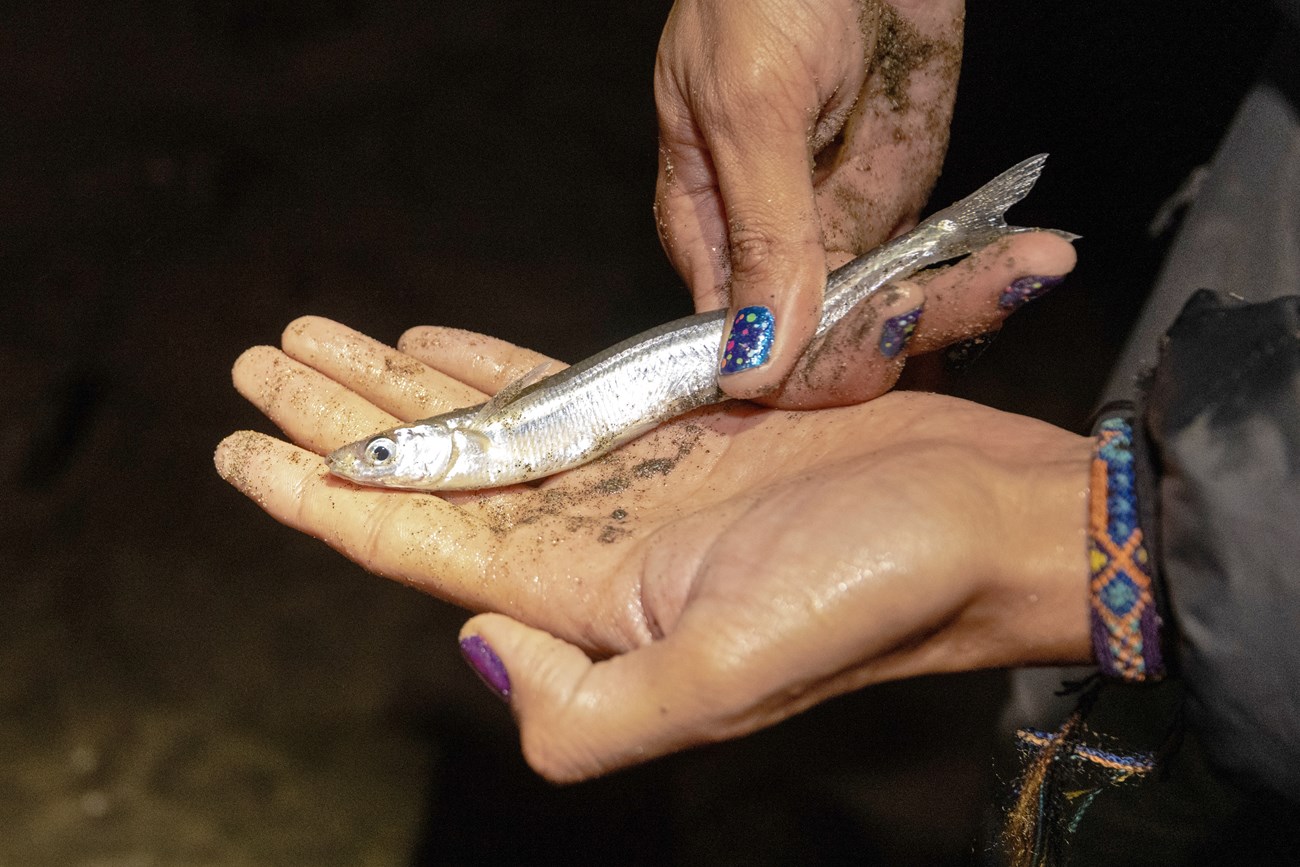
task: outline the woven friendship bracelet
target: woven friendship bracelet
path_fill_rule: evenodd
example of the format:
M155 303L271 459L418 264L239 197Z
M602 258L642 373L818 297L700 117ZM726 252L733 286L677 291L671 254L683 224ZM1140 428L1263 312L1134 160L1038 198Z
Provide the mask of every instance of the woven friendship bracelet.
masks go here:
M1104 675L1130 681L1159 680L1166 674L1160 643L1161 618L1156 602L1150 559L1140 524L1135 480L1132 424L1126 417L1108 416L1097 425L1091 472L1089 515L1090 605L1093 650Z

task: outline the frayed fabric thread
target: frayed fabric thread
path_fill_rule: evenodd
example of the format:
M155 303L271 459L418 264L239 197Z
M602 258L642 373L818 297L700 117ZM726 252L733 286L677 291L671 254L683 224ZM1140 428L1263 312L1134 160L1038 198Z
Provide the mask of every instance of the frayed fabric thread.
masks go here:
M1158 765L1156 755L1145 751L1125 752L1103 746L1104 739L1089 730L1084 721L1104 685L1100 678L1074 685L1074 689L1083 689L1077 708L1055 733L1029 728L1017 731L1017 746L1025 765L999 843L1009 867L1049 867L1063 862L1068 843L1094 801L1107 789L1147 777Z

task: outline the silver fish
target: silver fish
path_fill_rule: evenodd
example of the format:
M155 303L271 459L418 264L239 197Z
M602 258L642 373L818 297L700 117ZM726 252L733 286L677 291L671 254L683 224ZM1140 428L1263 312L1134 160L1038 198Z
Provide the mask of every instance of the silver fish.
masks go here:
M387 430L334 451L327 459L330 472L359 484L413 490L471 490L524 482L583 465L675 416L725 399L717 384L719 348L725 326L725 309L676 320L638 335L546 378L544 365L507 386L487 402ZM1040 174L1047 155L1041 154L1012 167L964 199L926 219L909 232L844 265L829 275L816 337L825 334L854 307L890 283L932 264L966 255L1002 237L1032 229L1006 225L1004 211L1027 195Z

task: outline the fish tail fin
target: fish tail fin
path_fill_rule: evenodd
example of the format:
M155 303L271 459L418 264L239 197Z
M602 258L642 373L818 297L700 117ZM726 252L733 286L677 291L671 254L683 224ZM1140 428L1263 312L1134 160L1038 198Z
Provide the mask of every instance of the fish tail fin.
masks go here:
M945 233L944 253L948 256L956 256L971 252L1007 235L1038 230L1033 228L1007 225L1004 214L1011 206L1025 198L1038 180L1048 155L1044 152L1025 160L1003 172L966 197L933 215L924 221ZM1046 230L1055 232L1068 240L1075 240L1079 236L1055 230Z

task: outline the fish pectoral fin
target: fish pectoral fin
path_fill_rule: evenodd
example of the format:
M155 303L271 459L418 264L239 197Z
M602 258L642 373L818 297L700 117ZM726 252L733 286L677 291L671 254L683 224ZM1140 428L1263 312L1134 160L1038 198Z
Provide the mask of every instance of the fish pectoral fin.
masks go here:
M493 445L490 437L480 431L464 428L452 431L452 441L454 450L452 463L463 456L468 459L474 460L476 455L483 455Z
M544 362L508 384L498 391L492 398L482 405L475 415L474 422L481 422L492 417L512 403L530 386L544 379L552 363Z

